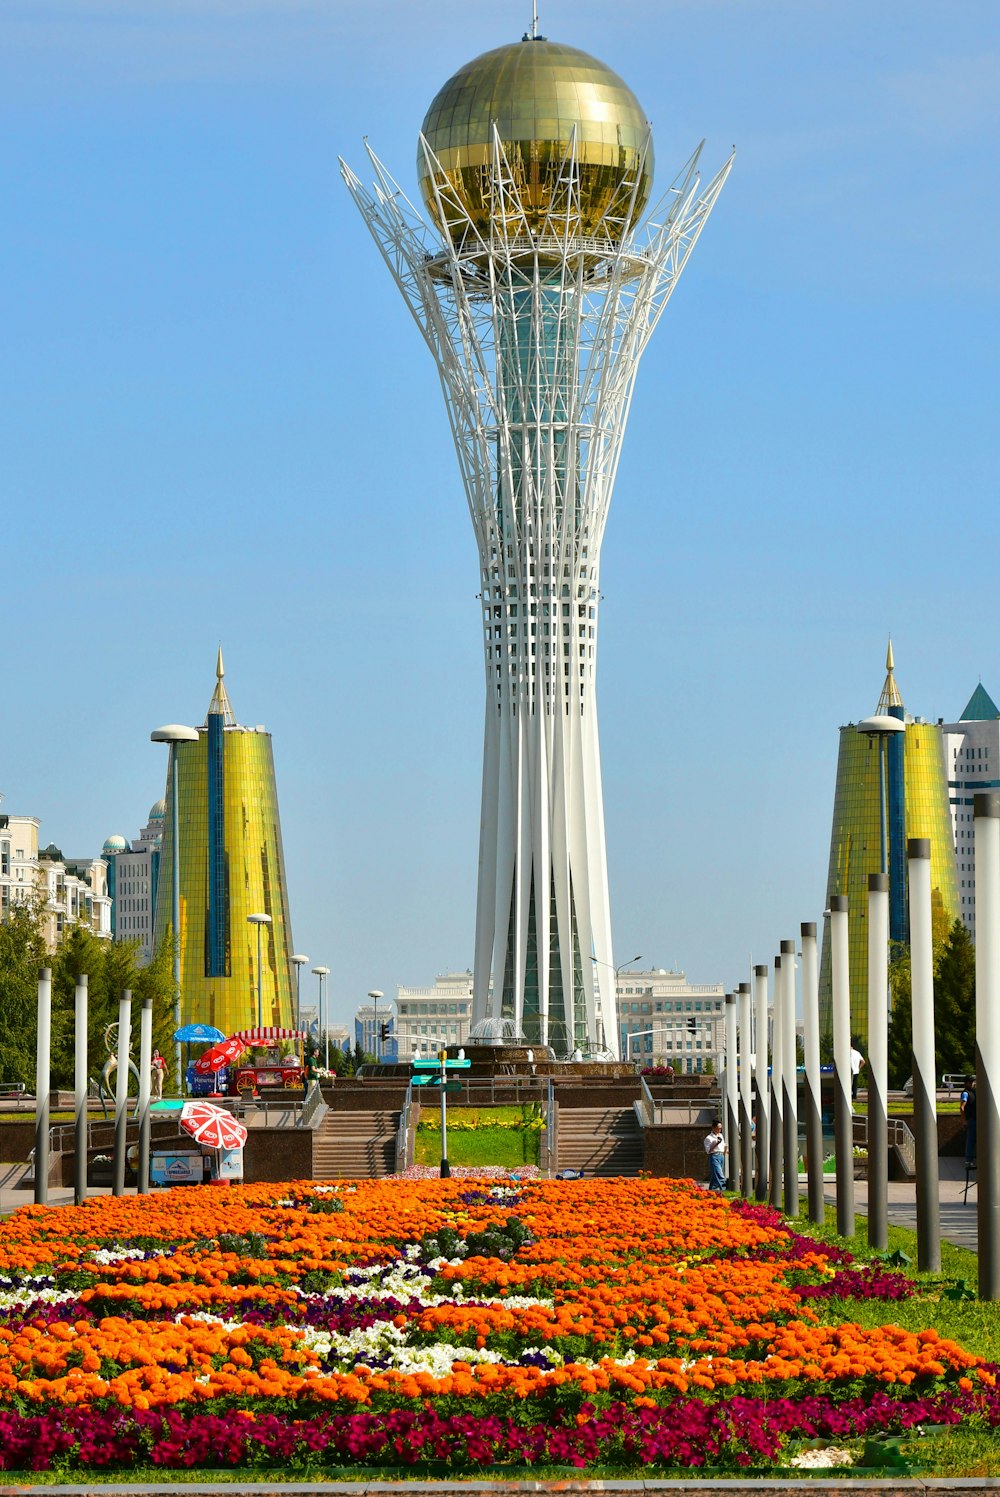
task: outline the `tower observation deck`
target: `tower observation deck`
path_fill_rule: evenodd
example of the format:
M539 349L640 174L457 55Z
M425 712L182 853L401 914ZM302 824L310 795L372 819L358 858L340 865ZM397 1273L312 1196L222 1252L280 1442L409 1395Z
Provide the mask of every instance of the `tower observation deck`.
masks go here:
M343 177L437 364L479 552L486 697L473 1020L509 1019L528 1043L550 1044L558 1054L619 1052L596 697L600 550L638 362L731 168L732 156L707 186L700 185L697 151L644 223L654 175L651 130L636 96L612 70L584 52L531 35L486 53L457 70L432 101L419 136L417 170L429 227L370 149L371 188L341 161Z

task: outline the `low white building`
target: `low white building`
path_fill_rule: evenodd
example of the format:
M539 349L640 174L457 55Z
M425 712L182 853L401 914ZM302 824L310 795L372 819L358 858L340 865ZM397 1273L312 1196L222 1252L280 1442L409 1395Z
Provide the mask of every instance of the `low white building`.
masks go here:
M398 986L397 991L396 1045L400 1060L407 1061L415 1054L422 1056L434 1055L442 1048L465 1045L472 1020L473 979L471 972L439 975L432 986L412 987Z
M628 970L619 973L616 987L622 1059L634 1059L644 1065L671 1065L678 1074L699 1072L724 1049L724 988L722 984L691 985L683 972L653 969L646 971Z
M0 918L4 918L10 908L37 902L42 922L42 933L48 950L54 949L68 926L86 923L97 937L111 939L111 900L107 887L105 861L100 858L67 859L54 845L39 850L39 818L14 815L0 815Z

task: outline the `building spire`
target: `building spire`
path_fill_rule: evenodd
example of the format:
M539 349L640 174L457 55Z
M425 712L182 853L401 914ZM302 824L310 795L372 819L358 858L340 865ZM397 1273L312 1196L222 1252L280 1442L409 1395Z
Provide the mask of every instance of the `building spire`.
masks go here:
M894 677L894 658L891 637L890 635L887 646L886 659L887 674L878 705L877 712L881 715L890 714L892 708L903 709L903 702Z
M216 672L217 678L215 688L208 711L209 716L217 715L222 717L226 726L236 726L236 720L223 679L225 672L221 642L218 649Z

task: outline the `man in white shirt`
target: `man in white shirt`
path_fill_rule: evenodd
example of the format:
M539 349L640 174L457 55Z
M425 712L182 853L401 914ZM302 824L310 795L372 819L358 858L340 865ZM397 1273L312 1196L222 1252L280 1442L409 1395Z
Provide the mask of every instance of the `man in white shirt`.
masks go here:
M863 1057L854 1040L852 1040L850 1051L850 1062L852 1077L852 1100L856 1098L858 1089L860 1072L864 1068L865 1062Z
M703 1141L709 1164L709 1189L715 1191L724 1191L726 1180L725 1158L728 1151L723 1135L721 1119L715 1119L711 1129Z

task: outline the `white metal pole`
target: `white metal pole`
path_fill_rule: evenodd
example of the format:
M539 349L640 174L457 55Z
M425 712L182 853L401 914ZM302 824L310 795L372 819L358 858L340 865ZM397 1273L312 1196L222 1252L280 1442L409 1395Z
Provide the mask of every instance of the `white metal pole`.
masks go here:
M77 979L75 990L74 1035L75 1128L74 1133L74 1203L80 1206L87 1196L88 1150L88 975L82 973Z
M768 1026L768 987L769 967L765 965L754 965L755 1026L756 1030L755 1075L756 1166L755 1195L758 1201L766 1201L768 1194L768 1176L770 1151L769 1138L769 1084L768 1069L769 1049Z
M1000 1300L1000 1112L997 1105L1000 1094L1000 794L982 791L974 796L976 927L976 1141L978 1212L978 1284L980 1300Z
M741 1195L752 1198L754 1190L753 1153L754 1147L752 1101L752 1002L749 982L741 982L738 986L739 1065L739 1110Z
M822 1225L825 1218L820 1050L819 1039L817 930L815 922L802 922L801 928L804 1068L804 1099L808 1171L808 1213L811 1223Z
M113 1172L113 1195L120 1196L124 1193L127 1137L127 1104L129 1073L129 1057L131 1037L131 992L126 989L120 1000L119 1011L117 1056L115 1125Z
M258 1028L263 1029L262 986L262 922L257 921L257 1010Z
M139 1125L137 1185L138 1194L148 1194L150 1186L150 1144L151 1122L150 1112L152 1037L152 998L143 999L140 1014L140 1046L138 1103Z
M933 1273L940 1270L940 1216L934 1025L933 956L932 946L930 840L923 838L910 838L907 845L911 966L914 1127L917 1171L916 1198L918 1270Z
M34 1204L48 1205L50 1095L51 1091L51 969L47 967L42 970L38 983L37 995L36 1082L35 1086L36 1108L34 1168Z
M729 1171L736 1189L740 1167L738 1092L737 1029L736 993L725 993L725 1044L726 1048L725 1073L726 1137L729 1149Z
M442 1049L439 1056L441 1069L440 1080L440 1114L442 1139L440 1173L440 1178L450 1178L450 1167L448 1159L447 1138L447 1094L446 1089L447 1077L446 1050Z
M853 1117L851 1099L849 947L847 896L837 895L830 898L831 977L834 1062L834 1109L837 1219L837 1230L840 1236L852 1236L855 1229L855 1205L853 1171Z
M867 1099L868 1201L867 1243L877 1251L885 1251L888 1245L888 1116L887 1077L889 897L889 880L885 873L876 873L868 877L868 1076Z
M172 827L172 919L174 1014L175 1032L181 1029L181 956L180 901L179 816L178 789L178 744L176 740L169 743L169 766L171 781ZM183 1096L184 1090L182 1063L182 1044L178 1039L175 1043L175 1061L178 1095Z
M782 1101L784 1177L783 1206L786 1215L797 1217L799 1208L799 1168L797 1085L796 1004L796 944L794 940L781 940L782 965L781 970L784 995L782 1010Z
M772 1004L771 1031L769 1193L769 1203L776 1209L780 1210L783 1204L783 1149L784 1139L782 1109L783 1091L782 1083L783 995L783 986L781 978L781 956L774 958L774 991Z

